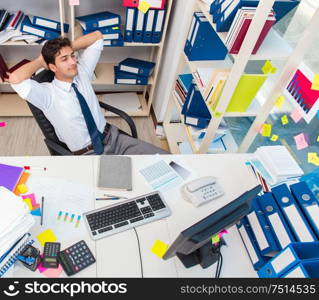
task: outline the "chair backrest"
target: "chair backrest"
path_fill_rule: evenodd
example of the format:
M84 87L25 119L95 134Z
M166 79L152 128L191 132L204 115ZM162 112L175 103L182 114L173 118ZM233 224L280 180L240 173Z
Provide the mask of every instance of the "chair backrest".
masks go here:
M46 117L43 112L43 111L31 104L32 103L27 102L28 105L45 138L54 142L60 145L64 148L68 150L69 150L66 144L62 143L57 136L54 128L50 122ZM54 78L54 73L48 70L44 70L32 77L32 79L40 83L43 82L51 82ZM56 152L51 148L47 145L51 155L58 155L60 154Z

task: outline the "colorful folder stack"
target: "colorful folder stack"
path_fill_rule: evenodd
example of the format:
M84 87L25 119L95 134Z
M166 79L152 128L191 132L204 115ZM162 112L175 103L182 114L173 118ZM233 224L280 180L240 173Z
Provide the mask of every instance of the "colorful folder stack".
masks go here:
M114 83L117 84L141 85L147 85L149 78L153 72L155 65L155 63L138 59L128 58L118 63L120 64L114 67Z
M319 251L319 202L309 188L305 182L299 182L289 186L284 184L274 187L271 191L255 198L252 203L252 211L236 225L238 229L254 268L259 271L258 273L260 277L290 277L298 275L298 277L319 277L318 267L316 272L310 270L304 261L299 261L306 258L312 260L317 259L316 266L318 266L319 258L318 249ZM300 256L298 260L293 254L296 250ZM298 272L290 273L298 265Z
M92 14L81 16L76 18L83 30L83 34L87 34L91 32L98 30L103 34L104 46L113 47L120 47L124 46L124 39L121 33L120 29L121 19L120 15L111 12L105 11L104 12L100 12Z
M153 1L148 9L144 10L139 6L140 1L136 0L123 0L123 6L127 7L126 12L125 32L124 36L124 40L127 42L152 43L160 43L164 26L165 18L165 0Z

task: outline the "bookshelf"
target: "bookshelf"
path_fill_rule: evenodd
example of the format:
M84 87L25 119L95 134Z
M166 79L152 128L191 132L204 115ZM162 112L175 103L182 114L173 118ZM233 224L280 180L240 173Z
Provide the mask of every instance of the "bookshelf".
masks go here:
M135 117L140 117L149 116L154 96L154 91L157 84L158 75L160 68L168 23L172 7L173 0L167 0L165 5L166 13L161 42L159 43L131 43L125 42L123 47L104 47L100 60L95 71L96 75L96 79L92 81L92 85L100 100L104 94L115 92L136 92L141 104L133 111L127 111L128 114ZM62 23L66 22L70 24L69 33L62 33L72 40L82 35L82 30L80 25L76 21L76 17L79 16L106 10L119 14L121 17L121 32L124 33L124 26L126 18L126 8L122 6L122 1L100 0L91 1L87 0L82 0L79 6L70 6L68 0L62 0L54 1L46 0L42 1L36 0L32 0L26 6L26 1L21 0L17 0L19 5L14 6L7 0L1 4L1 8L7 9L14 12L18 7L27 14L36 15L58 20ZM152 61L156 63L155 69L146 86L138 85L126 85L114 84L114 72L113 68L120 61L128 57L132 57ZM13 90L9 84L0 81L0 116L33 116L25 104ZM22 53L28 53L28 59L34 59L39 53L42 46L35 43L28 44L23 41L8 41L0 45L0 52L4 54L5 60L8 56L8 65L13 64L15 60L19 61L20 57L24 58ZM114 116L114 115L105 111L105 116Z
M180 60L176 70L175 78L185 70L185 65L193 73L198 67L226 68L230 68L229 75L219 99L218 104L214 111L210 110L212 118L207 127L205 136L199 148L192 147L194 153L207 153L209 146L215 135L222 121L226 117L253 117L257 119L267 108L257 98L258 94L245 112L227 112L226 110L238 83L244 71L247 64L252 61L270 60L271 61L285 61L284 74L279 76L287 76L288 62L294 56L295 51L283 37L272 28L269 32L256 54L251 54L265 22L271 10L275 0L268 1L260 1L254 17L238 54L228 54L224 61L189 61L183 50L180 56ZM181 103L176 98L173 92L169 100L170 104L166 111L164 121L164 129L167 136L169 147L176 142L172 136L171 130L174 126L180 130L185 131L183 122L184 116L181 116L181 123L175 123L171 122L171 117L175 109L181 111ZM202 12L208 20L213 29L216 31L216 25L212 22L212 18L209 12L209 6L200 0L195 0L193 9L190 17L192 18L193 12L198 11ZM248 150L247 146L248 142L244 140L246 147L237 144L231 137L226 143L229 142L226 152L244 152ZM260 122L249 131L250 137L250 143L258 133ZM216 32L225 45L227 32ZM193 77L203 97L204 90L195 76ZM175 153L180 153L180 148L171 146L171 151ZM192 138L186 134L187 141L192 144ZM186 41L188 32L184 32L184 42ZM175 90L175 80L172 84L172 90Z

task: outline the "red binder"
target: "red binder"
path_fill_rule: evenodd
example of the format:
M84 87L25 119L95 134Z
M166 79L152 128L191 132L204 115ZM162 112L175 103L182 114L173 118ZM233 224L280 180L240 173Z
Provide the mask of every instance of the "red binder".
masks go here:
M154 9L164 9L165 5L165 0L147 0L147 2L152 6L149 8ZM140 1L143 1L141 0L122 0L122 6L127 7L138 7Z
M23 65L31 61L24 59L9 69L6 64L3 58L0 53L0 76L3 82L5 78L9 78L8 77L6 73L8 72L11 73L19 68Z

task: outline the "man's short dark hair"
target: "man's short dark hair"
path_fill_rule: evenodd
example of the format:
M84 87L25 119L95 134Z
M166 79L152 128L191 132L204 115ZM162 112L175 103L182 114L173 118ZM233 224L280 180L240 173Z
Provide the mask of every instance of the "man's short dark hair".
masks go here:
M55 58L56 56L60 51L63 47L71 47L71 42L68 38L64 37L58 37L58 38L51 40L47 41L44 45L41 51L43 58L47 65L50 64L55 64Z

